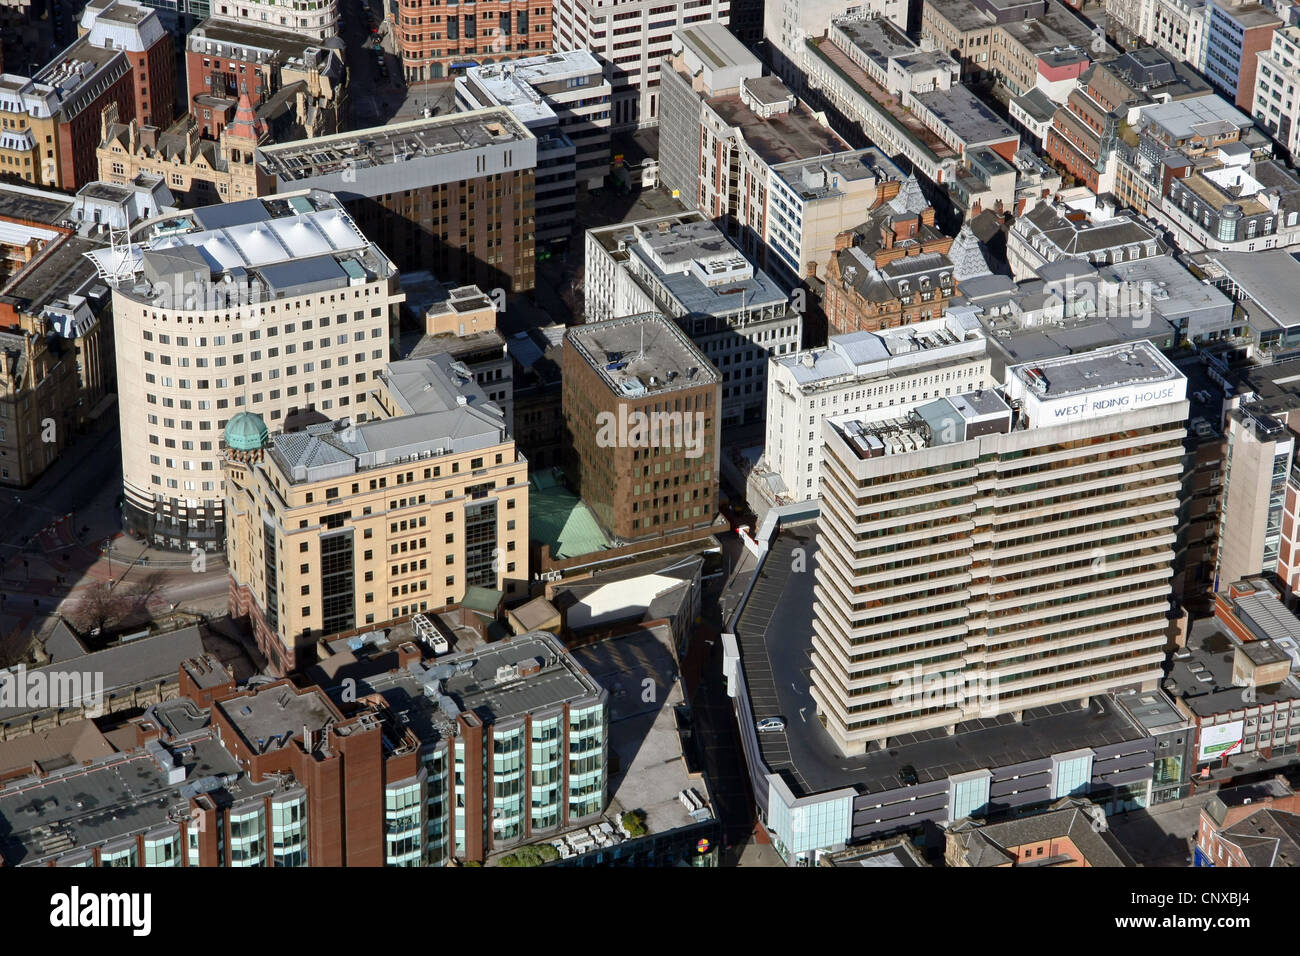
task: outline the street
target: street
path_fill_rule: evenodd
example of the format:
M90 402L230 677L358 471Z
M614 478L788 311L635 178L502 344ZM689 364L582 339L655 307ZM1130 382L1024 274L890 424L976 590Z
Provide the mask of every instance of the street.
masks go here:
M204 555L199 571L190 555L157 550L122 534L118 502L122 486L117 412L114 408L89 433L79 437L31 488L0 490L0 615L8 626L0 630L0 664L21 658L32 636L43 637L57 622L56 612L68 614L99 585L109 584L111 594L138 597L139 610L121 623L122 627L139 626L181 610L202 614L220 613L225 609L227 586L224 555Z

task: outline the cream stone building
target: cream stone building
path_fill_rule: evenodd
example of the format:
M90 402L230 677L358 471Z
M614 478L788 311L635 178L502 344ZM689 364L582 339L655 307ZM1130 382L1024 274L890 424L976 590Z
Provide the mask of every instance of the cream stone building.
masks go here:
M313 190L199 208L146 222L136 229L134 239L87 253L112 291L123 462L125 525L158 547L220 550L225 524L220 466L223 428L236 413L250 410L278 429L294 411L317 411L327 416L365 416L368 391L393 354L397 305L404 300L394 265L359 229L333 194Z
M279 674L304 664L303 653L322 637L399 620L461 602L470 586L503 591L506 598L526 595L528 575L528 464L508 436L504 417L461 364L444 355L433 359L395 362L384 371L370 400L374 417L360 424L345 418L271 436L261 417L241 412L226 425L224 470L226 481L231 614L250 616L259 646Z
M1186 379L1150 342L1140 342L1008 368L1005 387L940 398L890 422L844 417L825 421L811 684L818 715L844 754L861 754L902 734L918 732L1053 704L1085 705L1091 696L1127 688L1155 689L1162 676L1187 414Z

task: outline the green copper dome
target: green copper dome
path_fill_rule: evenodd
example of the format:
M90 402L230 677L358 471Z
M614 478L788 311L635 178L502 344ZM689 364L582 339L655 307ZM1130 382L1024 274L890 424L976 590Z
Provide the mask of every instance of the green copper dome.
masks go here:
M251 451L259 449L265 444L269 436L266 424L259 415L245 411L237 414L228 421L225 428L225 442L229 448L239 451Z

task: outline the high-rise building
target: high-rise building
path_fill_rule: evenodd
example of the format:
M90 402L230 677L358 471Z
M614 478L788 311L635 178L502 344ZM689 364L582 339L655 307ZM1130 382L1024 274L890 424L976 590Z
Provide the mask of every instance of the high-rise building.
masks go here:
M335 196L315 190L207 206L142 225L131 243L88 253L112 290L124 481L124 519L128 528L164 548L218 550L223 542L225 521L220 463L223 429L236 412L250 411L277 428L295 409L316 410L328 415L364 415L368 389L392 356L397 304L403 301L394 264L359 229Z
M1215 569L1215 590L1257 574L1281 575L1288 588L1292 584L1290 543L1288 539L1286 568L1278 567L1283 548L1284 524L1289 539L1294 533L1286 505L1295 449L1295 435L1286 422L1290 411L1258 402L1245 402L1236 397L1230 399L1226 422L1226 444L1224 448L1223 485L1219 527L1219 545Z
M605 79L600 62L589 51L581 50L470 68L456 80L456 100L462 110L474 110L494 106L507 106L539 140L536 195L537 240L568 240L574 222L577 189L599 189L610 170L610 83Z
M601 58L612 86L612 129L620 130L657 125L660 109L660 62L672 52L674 31L694 24L715 26L725 32L729 20L731 0L618 0L608 4L603 0L554 0L554 48L558 51L587 50Z
M492 107L263 147L258 152L265 169L275 178L278 190L319 189L334 193L347 205L358 226L404 270L426 270L489 290L526 291L534 287L535 192L540 143L507 107Z
M694 212L587 230L584 291L588 322L658 311L674 320L718 369L722 379L722 426L760 421L764 413L768 359L793 353L800 345L802 317L793 307L789 296L772 278L752 264L706 217Z
M251 616L258 645L278 674L298 669L320 638L453 605L473 586L503 590L510 598L526 593L528 524L527 464L507 435L501 409L489 401L465 368L444 355L434 359L396 362L385 368L372 401L377 414L360 425L344 418L270 436L260 416L240 413L226 424L224 472L229 521L227 539L232 612Z
M645 543L648 548L666 537L681 542L709 536L717 510L720 435L721 379L715 368L675 323L656 313L575 326L567 331L563 351L563 409L570 453L567 475L606 533L625 544Z
M178 95L175 47L159 16L148 4L130 0L90 0L82 12L80 26L86 42L93 46L123 51L130 56L134 93L134 117L143 124L165 126L176 116Z
M469 68L509 60L514 57L534 56L552 51L553 0L484 0L471 4L438 4L439 14L433 14L424 0L397 0L388 7L394 14L397 48L408 84L459 75Z
M1154 688L1162 677L1187 408L1185 378L1151 343L1141 342L1008 368L1005 388L937 399L893 420L832 419L824 423L819 558L816 572L811 690L819 717L844 754L862 753L900 734L954 726L994 708L1003 713L1068 702L1127 687Z

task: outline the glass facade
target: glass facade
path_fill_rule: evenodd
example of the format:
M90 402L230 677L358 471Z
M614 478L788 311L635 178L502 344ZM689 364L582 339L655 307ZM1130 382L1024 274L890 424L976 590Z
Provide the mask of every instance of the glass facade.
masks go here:
M261 803L255 806L232 810L229 817L230 833L230 867L258 867L266 865L266 829L265 808Z
M100 865L104 867L135 867L139 865L136 845L133 843L112 849L106 849L101 852Z
M606 723L603 703L583 708L575 707L570 710L569 725L569 772L568 789L570 822L601 812L605 803L606 771Z
M510 730L495 729L492 762L493 784L492 813L492 825L494 845L516 840L522 835L524 826L524 728L520 726Z
M1092 753L1062 757L1053 757L1052 784L1052 796L1054 800L1062 797L1074 795L1086 795L1089 789L1092 773Z
M413 867L421 864L423 853L423 798L421 782L417 777L385 787L385 863L389 866Z
M353 569L354 559L352 530L347 530L321 536L320 585L322 597L322 633L333 634L352 629L355 625L355 590Z
M950 779L949 820L954 821L973 816L981 816L986 813L989 799L991 773L986 772L980 775L962 779Z
M144 866L149 867L180 867L180 836L179 827L166 833L146 835L144 839Z
M277 867L300 867L308 865L307 853L308 843L306 794L300 794L276 800L271 804L273 865Z
M852 793L826 797L814 797L808 802L788 804L776 789L769 790L768 826L774 836L774 846L786 862L810 865L814 864L813 854L815 850L835 848L847 844L851 836L852 806Z
M560 768L561 750L560 729L561 715L545 718L533 717L531 733L531 767L530 784L531 826L534 831L548 829L558 825L560 808Z
M447 838L448 750L445 746L421 756L426 776L426 850L425 857L427 865L444 865L448 856Z

